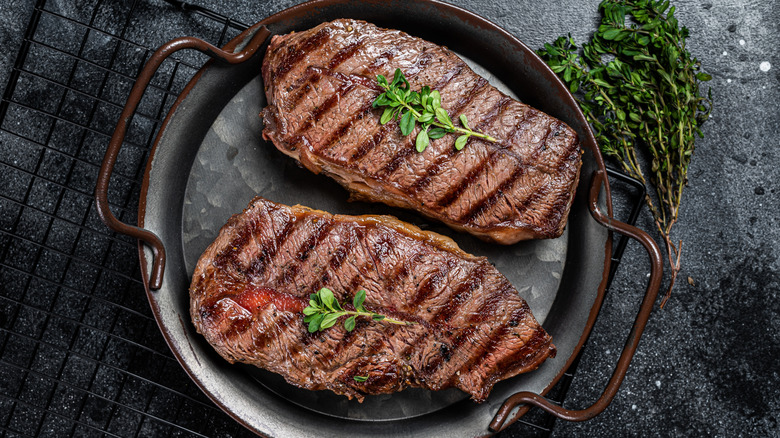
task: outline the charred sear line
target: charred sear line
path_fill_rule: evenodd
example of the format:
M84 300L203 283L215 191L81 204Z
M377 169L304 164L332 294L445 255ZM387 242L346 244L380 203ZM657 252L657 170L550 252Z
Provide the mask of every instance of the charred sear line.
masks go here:
M530 109L526 109L528 110L521 112L521 118L515 122L513 127L511 131L505 136L503 140L499 139L499 140L496 144L499 148L504 149L510 148L515 143L517 135L523 132L524 123L528 120L528 116L536 112Z
M326 363L332 364L335 368L339 368L344 363L342 358L338 361L339 356L348 354L352 345L356 342L361 341L365 341L365 335L364 330L360 329L363 327L363 321L356 322L356 328L351 331L344 331L343 335L339 342L330 348L326 348L322 350L320 360Z
M378 69L392 60L399 50L397 46L393 46L388 50L384 51L367 66L363 74L368 76Z
M412 195L419 193L428 187L434 177L447 167L447 164L452 158L457 151L454 147L449 148L430 165L425 170L422 177L417 179L411 186L409 190ZM448 110L452 114L460 114L464 107L476 97L476 95L489 85L488 81L481 78L475 84L453 107Z
M245 246L252 238L252 231L244 228L238 230L234 238L230 240L228 244L220 251L215 256L213 264L217 267L230 269L234 269L238 272L243 272L238 261L238 255L245 250Z
M478 324L484 321L485 315L492 314L491 310L495 310L495 301L491 300L485 300L475 314L477 316L469 319L467 329L457 335L453 341L450 351L457 351L477 330ZM466 363L460 366L459 369L464 370L472 369L473 364L481 359L500 345L494 342L499 338L498 333L511 328L505 323L500 323L491 328L498 331L490 334L490 342L487 344L478 344L481 348L464 347L469 348L468 353L469 358ZM431 376L439 371L443 364L443 357L436 357L426 365L423 371L426 375ZM508 321L521 321L529 311L524 302L522 306L514 309ZM450 384L458 378L453 375L450 380ZM494 298L500 294L494 294Z
M496 151L490 151L486 157L481 160L478 164L471 169L463 180L458 184L453 186L451 190L444 195L441 199L437 201L437 205L443 209L448 207L460 198L466 191L472 187L478 176L484 172L488 167L493 165L499 155Z
M339 343L329 361L339 368L339 374L345 377L346 381L352 383L355 376L359 374L360 370L365 370L369 362L371 356L383 350L387 338L394 335L397 326L391 324L387 324L387 332L384 336L368 336L378 332L355 329L351 332L352 336L345 342L343 341ZM343 364L346 363L348 358L337 357L336 353L340 355L346 354L351 346L357 342L361 342L365 343L361 346L361 352L363 359L354 361L352 367L344 367ZM358 324L364 325L362 321Z
M276 234L270 246L264 245L253 259L247 274L252 277L259 277L263 275L268 267L272 266L278 252L279 248L289 235L294 228L295 220L290 218L285 218L287 219L281 232ZM254 233L260 233L260 225L258 222L253 230Z
M416 266L422 259L424 254L428 252L425 248L420 250L415 250L415 252L404 258L402 262L398 264L397 268L390 278L387 279L386 285L387 291L395 291L399 283L402 284L407 279L409 274L414 271Z
M449 263L444 263L437 267L437 269L424 280L419 286L414 297L409 304L409 308L413 308L424 302L437 291L446 285L446 279L452 267ZM437 322L437 320L432 320L433 322Z
M485 265L480 265L470 271L466 280L455 289L452 294L453 299L449 300L447 306L433 314L428 318L435 330L446 331L453 329L448 324L449 320L458 309L459 305L453 305L456 296L462 301L466 296L466 294L470 295L472 289L476 287L482 282L482 278L485 274ZM422 334L415 339L410 341L407 346L401 353L401 357L406 357L415 356L414 351L424 345L420 342L427 334ZM469 336L475 330L474 325L461 330L459 337ZM414 301L418 303L418 307L422 307L423 298L415 297ZM429 290L418 290L418 294L425 294L430 297ZM453 349L457 349L460 344L454 344ZM432 283L430 291L434 289Z
M398 124L395 122L391 122L381 126L374 135L362 143L355 150L350 159L349 164L353 165L361 159L373 149L376 145L380 143L390 128Z
M304 98L308 95L314 87L315 84L319 82L322 77L318 69L312 67L308 67L304 75L288 88L291 97L288 98L285 107L288 112L293 112Z
M483 131L489 128L504 111L509 103L513 101L511 98L505 96L500 99L495 104L484 118L476 125L475 130L478 131Z
M302 318L297 314L289 312L279 312L272 316L272 323L264 330L254 330L252 334L253 343L259 350L264 351L271 346L273 342L278 342L279 334L283 331L288 332L299 333L303 332L302 327ZM294 355L301 353L301 344L297 343L296 347L288 348L289 354Z
M288 53L281 61L276 69L272 74L273 81L276 82L282 81L292 68L295 65L305 56L309 54L316 49L323 46L330 38L331 34L328 28L324 28L319 31L302 42L296 47L288 45L287 48Z
M435 321L439 324L447 324L449 321L469 299L474 291L482 285L484 277L490 265L486 263L480 263L467 278L467 279L456 288L451 298L447 304L436 316Z
M491 368L492 372L484 377L484 382L488 382L492 383L506 377L509 371L515 373L525 369L537 362L540 354L545 354L544 347L551 345L551 339L547 333L541 330L536 330L531 338L518 350L504 356ZM501 337L512 336L509 332L510 328L504 327L505 329ZM476 366L479 368L488 357L486 354ZM501 343L497 343L491 348L494 351L501 347Z
M352 90L355 88L356 84L350 81L345 81L337 88L336 92L320 105L312 110L299 130L291 136L287 147L291 150L295 150L305 137L307 130L314 126L315 123L321 120L322 116L334 106Z
M485 171L490 165L494 164L497 154L496 149L490 149L485 157L467 173L466 177L458 184L454 185L449 192L445 193L437 202L438 206L442 208L448 207L458 200L462 194L470 189L477 177ZM476 125L475 130L481 131L493 123L512 99L504 98L497 102L486 117Z
M290 283L295 277L300 270L303 264L309 257L312 252L317 246L329 233L334 224L332 221L328 221L321 219L314 225L316 228L309 236L298 248L294 254L291 254L292 258L291 262L283 271L280 277L281 283ZM301 226L306 226L305 222Z
M328 99L320 105L312 110L310 121L318 122L322 119L323 115L331 109L352 90L356 87L356 83L349 81L344 81Z
M432 89L441 90L447 86L454 79L462 74L465 70L467 64L460 62L452 69L443 75L443 77L436 84Z
M343 243L333 250L327 264L329 269L321 275L319 279L311 289L312 291L316 291L324 287L334 287L328 282L332 279L338 280L343 277L339 270L354 248L354 245L350 245Z
M323 143L321 147L316 148L316 152L320 155L331 148L352 129L355 124L372 112L372 106L370 101L369 103L358 109L358 111L354 113L343 123L336 129L332 131L328 138Z
M461 369L476 369L486 360L499 348L507 342L506 336L512 331L517 329L507 324L501 324L489 337L488 342L480 344L480 348L470 353L469 360L462 365ZM508 321L520 321L526 315L527 311L521 307L514 309Z
M348 45L343 48L334 54L334 55L327 64L328 69L334 69L356 54L363 46L368 38L363 38Z
M502 309L512 297L517 298L517 292L509 281L504 280L497 286L493 285L491 288L494 292L485 297L478 310L469 317L468 324L473 325L481 324L490 320L494 321L498 320L496 309ZM528 312L527 305L526 312Z
M391 174L411 155L417 151L413 147L414 136L403 137L399 150L396 153L386 165L376 173L375 178L382 180Z
M469 224L473 224L475 220L481 214L491 208L500 198L515 182L523 174L525 170L523 166L517 166L512 173L509 178L505 179L500 185L484 198L473 206L457 219L460 221Z
M500 185L479 202L472 206L472 208L463 214L458 220L468 224L474 224L475 220L483 213L493 206L515 183L524 173L526 168L537 161L539 156L546 146L546 140L552 127L548 125L546 134L543 139L536 147L526 163L520 162L509 178L505 179ZM541 187L537 186L534 193L525 199L518 210L522 214L529 206L531 201L541 199L538 192L545 190L544 186ZM558 166L561 162L555 162L552 166Z
M504 193L510 189L522 174L522 169L527 166L519 166L514 173L507 179L494 191L458 219L468 224L473 224L480 214L486 211L493 206ZM517 208L517 214L521 215L539 201L547 196L549 188L549 184L543 183L534 187L534 192L521 202ZM543 136L544 140L539 143L532 154L529 158L529 162L536 162L539 156L546 146L546 139L550 134L553 124L549 124L547 130L547 134ZM563 156L549 166L556 168L564 165L568 158Z

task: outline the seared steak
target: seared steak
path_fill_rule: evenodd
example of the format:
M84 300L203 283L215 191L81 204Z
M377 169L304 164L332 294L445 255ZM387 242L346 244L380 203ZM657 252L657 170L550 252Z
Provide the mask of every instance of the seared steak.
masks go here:
M471 70L462 59L447 49L396 30L383 29L362 21L344 19L326 23L306 31L273 37L267 51L262 70L268 105L263 111L265 139L271 140L280 151L300 161L309 170L331 176L352 192L353 198L382 202L395 206L412 209L455 228L494 242L509 244L525 239L559 237L563 231L579 176L581 152L576 133L563 122L508 97ZM376 74L392 77L396 67L402 70L414 91L426 84L441 91L442 105L454 119L465 113L471 126L500 140L496 144L472 138L461 152L455 151L452 133L432 142L423 153L417 153L414 146L417 129L409 136L401 136L397 120L380 126L382 108L373 109L371 103L383 90L376 85Z
M420 229L388 216L350 216L334 215L300 206L291 207L256 198L243 213L233 216L198 261L190 289L191 316L196 328L225 360L249 363L282 375L290 383L311 390L327 389L362 401L365 394L389 393L413 386L436 390L454 386L470 394L475 401L484 401L496 382L534 369L556 352L549 335L542 329L517 291L485 258L466 254L450 238ZM309 295L324 286L333 290L337 300L349 308L356 291L366 290L365 309L414 324L405 326L359 317L354 331L346 331L342 322L321 332L309 333L302 311L309 301Z

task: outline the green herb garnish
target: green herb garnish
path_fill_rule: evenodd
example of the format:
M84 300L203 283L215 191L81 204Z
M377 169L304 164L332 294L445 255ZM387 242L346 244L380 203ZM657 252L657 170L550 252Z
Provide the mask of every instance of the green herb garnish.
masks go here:
M369 376L354 376L353 379L358 382L365 382L367 381Z
M649 179L654 187L655 195L648 193L645 200L653 215L657 227L664 240L672 272L669 288L661 306L665 304L670 295L680 268L682 241L675 245L670 236L672 226L677 221L683 188L687 183L688 168L694 149L694 135L703 136L700 126L709 116L712 104L711 89L707 98L699 96L699 82L711 80L711 76L700 71L701 65L686 49L687 28L680 26L668 1L646 0L603 0L599 7L602 14L601 23L589 42L583 45L581 58L572 37L561 37L538 52L567 85L572 93L579 92L578 101L588 120L593 126L600 149L606 155L613 157L628 174L645 183L645 178L637 156L638 151L649 159Z
M355 328L356 322L356 318L360 316L368 317L375 321L384 321L395 324L404 325L408 325L415 324L412 322L401 321L383 315L366 310L363 304L365 300L366 294L365 290L361 290L356 293L353 300L354 311L344 310L340 303L336 300L332 291L327 288L323 288L314 294L310 294L310 300L309 305L302 310L305 316L304 322L308 323L308 329L310 333L327 329L335 325L340 317L350 315L344 322L344 327L347 331L351 331Z
M447 133L456 133L460 134L455 142L455 149L462 150L471 136L496 143L496 139L483 133L472 130L468 125L467 117L462 113L459 117L460 126L455 126L447 111L441 107L441 96L439 90L431 90L429 86L424 86L419 92L411 90L409 83L400 69L396 69L392 82L388 83L387 79L382 75L377 75L377 82L385 91L376 98L373 103L373 108L386 107L379 121L383 125L394 119L400 119L399 125L402 135L407 136L412 133L418 123L420 123L420 130L416 136L415 147L418 152L423 152L432 140L439 139Z

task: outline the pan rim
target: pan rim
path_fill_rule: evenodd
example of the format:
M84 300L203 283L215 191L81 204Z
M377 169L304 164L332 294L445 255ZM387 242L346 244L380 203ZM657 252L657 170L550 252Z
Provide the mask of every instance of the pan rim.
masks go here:
M155 318L165 339L177 360L202 391L224 411L244 426L258 434L265 433L248 421L209 390L193 371L190 365L181 354L172 338L172 334L164 323L155 293L148 288L149 273L146 253L143 244L139 242L139 256L145 289ZM149 155L139 197L138 226L144 227L147 211L147 199L154 159L159 144L175 113L212 64L208 62L195 75L180 94L163 121ZM612 235L610 231L605 240L603 277L600 283L584 329L578 342L565 364L540 394L545 395L560 379L575 359L592 329L604 294L609 270L612 247ZM260 27L308 13L315 9L332 5L348 5L350 0L315 0L294 6L270 16L252 26L225 45L226 50L234 50L251 37ZM492 22L468 10L436 0L426 0L419 3L432 5L444 11L464 17L469 21L498 34L507 41L519 49L536 56L523 42ZM596 144L588 124L584 122L585 132L581 132L581 143L591 149L597 170L605 170L603 158L597 148L593 149ZM561 96L575 111L577 118L585 118L571 95L559 79L540 59L541 65L536 67L545 70L559 88L566 92ZM612 204L609 183L605 180L604 195L604 204L608 215L612 217ZM520 416L516 416L511 422L516 421Z

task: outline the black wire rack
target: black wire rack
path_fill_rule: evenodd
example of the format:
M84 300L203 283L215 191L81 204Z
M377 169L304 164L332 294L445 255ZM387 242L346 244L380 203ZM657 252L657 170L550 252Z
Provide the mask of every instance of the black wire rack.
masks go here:
M0 436L250 436L249 432L221 411L194 385L170 352L153 318L143 288L137 256L137 241L109 231L100 221L93 205L93 193L100 164L117 120L137 74L156 47L175 36L196 36L220 47L248 26L201 7L179 2L84 0L63 3L37 0L0 105ZM182 89L206 59L198 53L186 53L168 61L159 69L134 117L112 177L108 198L112 210L122 222L135 223L138 198L146 159L161 122ZM552 416L533 411L510 429L508 435L548 436L555 424ZM561 404L573 375L569 372L549 395ZM635 221L642 197L635 193L632 214L631 222ZM618 245L614 261L619 262L624 243Z

